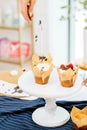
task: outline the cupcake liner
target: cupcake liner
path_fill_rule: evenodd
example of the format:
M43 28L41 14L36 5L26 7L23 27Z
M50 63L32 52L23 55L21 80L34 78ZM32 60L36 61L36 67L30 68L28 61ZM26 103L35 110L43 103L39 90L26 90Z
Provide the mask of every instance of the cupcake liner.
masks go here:
M75 130L87 130L87 106L85 107L81 110L76 107L73 107L71 111L71 117L72 121L74 124Z
M62 86L67 87L72 87L74 84L75 83L78 72L78 68L76 68L73 70L70 68L66 70L62 70L59 68L57 68L59 79Z
M44 84L48 83L49 78L53 68L52 59L50 55L43 56L39 56L35 54L34 54L32 58L32 64L31 69L34 75L35 81L36 83L40 84Z

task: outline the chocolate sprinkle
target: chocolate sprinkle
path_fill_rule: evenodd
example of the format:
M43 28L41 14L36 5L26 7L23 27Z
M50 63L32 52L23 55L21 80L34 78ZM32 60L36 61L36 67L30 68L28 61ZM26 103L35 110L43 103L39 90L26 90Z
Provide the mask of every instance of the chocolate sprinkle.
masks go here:
M14 89L17 90L15 89L19 89L19 86L16 86Z
M25 69L21 70L24 72L27 70Z
M39 41L38 40L38 36L36 34L35 36L35 42Z
M40 26L42 22L40 21L42 20L39 20L39 24Z
M35 42L39 41L37 40L36 38Z
M39 60L44 61L44 60L47 61L47 58L44 56L39 56Z
M23 91L18 87L20 86L16 86L14 89L14 92L11 94L18 92L18 93L22 93Z
M19 93L20 93L24 92L21 90L16 91Z
M35 37L36 38L38 38L37 34Z

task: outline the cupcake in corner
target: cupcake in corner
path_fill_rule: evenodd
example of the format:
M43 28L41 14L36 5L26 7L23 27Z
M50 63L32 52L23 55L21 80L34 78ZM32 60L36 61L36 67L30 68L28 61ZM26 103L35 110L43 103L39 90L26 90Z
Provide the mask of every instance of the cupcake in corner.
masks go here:
M63 87L72 87L74 84L75 83L78 72L78 67L75 66L71 63L67 64L68 65L61 64L60 67L57 67L58 74L60 82Z
M33 72L35 80L36 83L39 84L47 84L49 80L50 75L53 69L52 58L50 55L43 56L39 56L36 54L35 53L32 57L32 64L31 68Z
M71 116L72 121L74 125L74 130L87 130L87 106L86 106L82 109L76 108L78 107L73 106L73 107L70 114Z

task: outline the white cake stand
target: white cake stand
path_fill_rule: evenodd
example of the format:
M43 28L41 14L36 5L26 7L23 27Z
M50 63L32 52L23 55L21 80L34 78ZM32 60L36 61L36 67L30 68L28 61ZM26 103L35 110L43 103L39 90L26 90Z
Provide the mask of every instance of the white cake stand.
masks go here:
M40 85L35 83L34 78L32 71L29 71L25 73L20 77L18 81L18 85L20 86L22 90L31 95L43 98L45 99L46 103L44 107L41 107L34 111L32 115L32 118L34 122L42 126L49 127L54 127L63 125L68 122L69 118L70 120L70 116L68 112L68 111L63 108L56 105L56 98L59 98L69 96L74 93L78 91L78 89L79 91L81 87L81 83L80 81L78 82L79 84L74 86L70 88L65 88L60 85L58 79L57 71L56 70L52 70L54 71L52 72L49 80L49 83L45 85Z

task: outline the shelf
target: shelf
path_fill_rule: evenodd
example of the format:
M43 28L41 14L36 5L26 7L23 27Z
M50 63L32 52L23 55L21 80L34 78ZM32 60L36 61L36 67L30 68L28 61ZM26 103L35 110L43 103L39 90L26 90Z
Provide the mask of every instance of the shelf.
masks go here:
M18 53L20 53L20 57L16 58L9 58L11 57L8 58L4 56L4 58L2 54L0 57L0 62L4 62L8 63L17 64L23 66L26 62L30 62L32 54L28 57L26 57L26 58L22 56L22 33L23 31L27 31L27 29L30 29L32 31L30 33L32 34L33 30L33 23L32 22L28 24L27 22L23 22L21 18L20 17L20 12L21 14L20 7L20 2L18 0L16 1L17 5L15 6L17 6L18 20L18 26L17 27L13 25L11 26L6 26L6 24L2 23L0 26L0 30L2 35L2 29L4 33L5 30L7 34L9 30L10 31L14 31L14 33L17 33L17 40L15 40L19 42L19 48L20 52ZM30 36L32 36L31 38L32 38L31 44L32 42L32 50L31 50L33 54L33 42L35 41L33 41L33 35ZM16 31L18 32L15 32Z
M23 27L12 27L0 26L0 29L7 30L13 30L17 31L21 28L22 29L28 29L26 28L31 27L31 24L30 24L28 25L27 25Z
M15 62L6 60L0 59L0 62L10 63L15 64L20 64L20 62Z
M9 59L11 60L7 59L4 59L0 57L0 62L2 62L14 64L19 64L20 66L20 62L18 58L17 61L15 58ZM23 63L27 63L31 61L31 56L27 57L27 58L23 60Z

